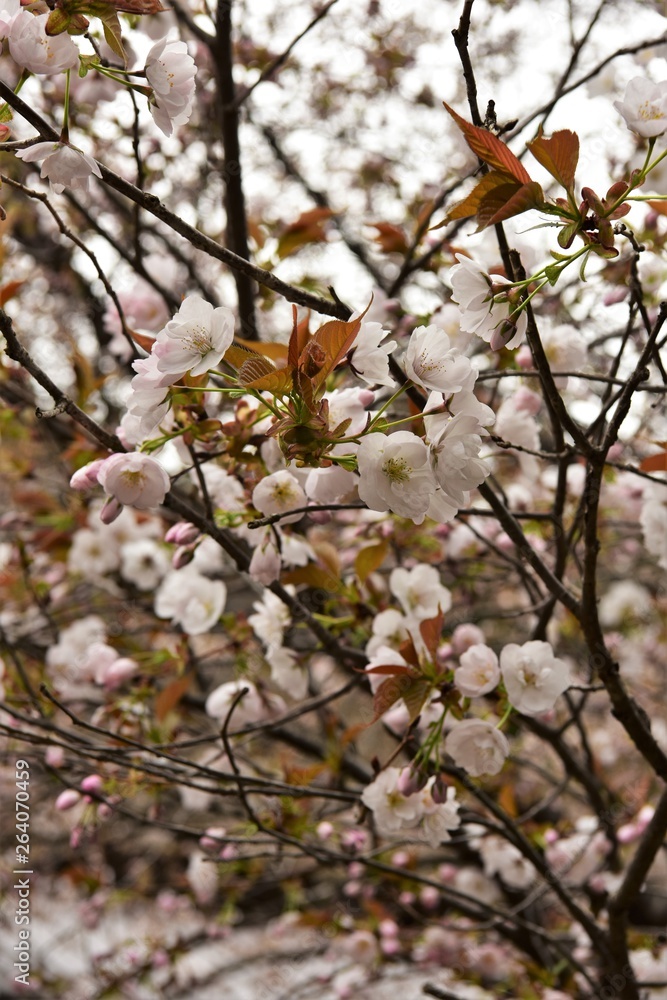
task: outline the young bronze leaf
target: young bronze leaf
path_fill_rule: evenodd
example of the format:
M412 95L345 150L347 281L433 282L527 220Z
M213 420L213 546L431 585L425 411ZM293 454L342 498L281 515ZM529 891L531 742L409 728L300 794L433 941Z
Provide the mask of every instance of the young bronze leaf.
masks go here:
M453 220L467 218L477 214L484 199L497 188L506 187L511 184L516 191L521 186L510 175L496 171L492 171L485 175L468 196L453 206L448 212L445 222Z
M415 678L405 685L401 695L408 709L410 723L413 723L420 714L433 688L431 682L423 678Z
M163 722L169 712L173 710L190 687L193 678L192 674L184 674L184 675L172 681L163 689L159 693L156 697L154 705L155 716L158 722Z
M293 305L292 309L293 323L293 327L289 343L287 359L290 367L295 369L298 365L300 356L305 349L309 341L309 313L300 323L298 320L298 312L297 307Z
M291 369L276 369L270 360L258 355L252 357L245 361L239 370L238 377L240 385L257 390L268 390L277 395L284 395L290 392L293 386Z
M224 355L222 360L237 370L241 369L245 362L253 358L262 358L254 348L249 347L235 339L231 346L227 350Z
M663 452L646 457L640 462L639 467L643 472L663 472L667 471L667 452Z
M567 130L556 131L549 139L541 135L527 144L527 148L543 167L569 192L573 190L579 153L579 139L577 133Z
M317 346L324 351L325 359L319 371L312 379L313 388L316 392L324 383L328 376L342 360L351 348L359 330L363 315L354 320L346 322L338 320L328 322L318 329L307 346L310 353ZM299 367L308 360L305 348L299 359Z
M466 121L453 110L450 106L443 102L445 107L461 130L469 146L478 157L489 165L502 173L508 174L521 183L528 183L531 179L528 173L519 160L502 141L486 129L473 125Z
M499 187L487 195L479 209L478 215L479 225L478 230L500 222L529 210L541 207L544 203L544 196L540 185L535 180L529 183L522 185L510 193L508 189Z
M374 712L373 718L370 720L369 725L373 724L377 720L402 697L405 691L412 682L404 677L389 677L379 686L375 693L373 702Z
M369 575L379 568L382 564L387 555L389 547L387 541L384 540L376 544L368 546L360 550L355 559L355 570L359 581L364 585Z
M304 213L293 223L286 228L279 239L277 250L278 258L283 259L295 252L305 245L317 242L326 242L327 236L324 225L335 213L329 208L315 208Z
M421 622L420 627L420 631L424 644L432 659L435 660L438 646L440 642L443 627L444 617L443 613L439 612L435 617Z
M234 342L254 354L257 353L269 358L274 361L287 361L287 345L275 342L249 341L236 337Z

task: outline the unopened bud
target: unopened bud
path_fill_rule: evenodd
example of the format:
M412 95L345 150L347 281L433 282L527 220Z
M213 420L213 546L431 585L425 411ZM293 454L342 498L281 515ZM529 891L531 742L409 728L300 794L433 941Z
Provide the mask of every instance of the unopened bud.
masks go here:
M105 524L110 524L118 518L122 512L124 506L114 497L110 497L106 502L100 512L100 520Z
M417 793L426 785L428 778L425 774L416 768L408 767L403 769L397 780L396 788L403 796L408 797Z
M103 782L103 780L99 774L92 774L83 779L81 783L81 790L88 793L93 792L97 793L101 791Z
M198 528L194 525L188 522L183 521L172 525L165 534L164 542L175 544L181 546L189 545L199 540L201 534Z
M431 796L435 804L443 804L447 802L448 792L449 786L444 778L442 774L438 774L434 783L431 789Z
M57 798L55 802L55 807L60 811L65 811L74 807L81 799L80 793L74 789L65 789Z
M175 570L181 569L190 563L194 557L194 547L186 546L180 546L174 551L172 558L172 565Z
M89 463L78 470L73 474L70 480L70 488L83 492L94 488L98 483L97 475L100 468L104 461L102 458Z

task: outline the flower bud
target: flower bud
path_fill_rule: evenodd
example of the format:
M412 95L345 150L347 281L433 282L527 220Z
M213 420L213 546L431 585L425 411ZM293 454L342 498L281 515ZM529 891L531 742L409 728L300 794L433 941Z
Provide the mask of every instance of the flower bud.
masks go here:
M55 802L55 808L61 811L65 811L74 807L81 799L80 793L75 789L65 789L57 798Z
M103 781L102 777L97 774L92 774L83 779L80 786L82 791L90 793L91 792L99 793L102 789Z
M165 534L164 541L181 546L189 545L199 540L201 534L198 528L191 523L182 521L172 525Z
M92 489L99 484L97 476L99 469L105 460L99 459L89 463L78 470L73 474L70 480L70 488L83 492Z
M179 546L172 555L172 565L175 570L181 569L191 563L194 558L194 547L184 546Z
M396 787L399 792L406 797L408 797L420 791L426 784L428 780L428 776L418 769L411 766L402 770L397 780Z
M110 524L118 518L122 512L123 506L114 497L110 497L106 502L100 512L100 520L105 524Z

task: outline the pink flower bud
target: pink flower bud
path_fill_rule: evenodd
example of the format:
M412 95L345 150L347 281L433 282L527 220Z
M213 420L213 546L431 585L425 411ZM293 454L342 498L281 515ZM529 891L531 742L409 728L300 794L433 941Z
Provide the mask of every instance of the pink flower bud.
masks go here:
M100 512L100 520L105 524L110 524L118 518L122 512L124 506L111 496L106 502Z
M194 560L194 547L180 546L175 551L172 556L172 565L175 570L182 569Z
M528 370L533 368L533 359L531 350L526 344L520 348L515 357L516 362L521 369Z
M81 790L85 792L93 792L97 793L101 791L103 783L103 780L101 776L97 774L92 774L83 779L80 786Z
M533 416L538 413L542 405L542 400L540 396L523 385L517 390L512 398L515 406L518 411L525 412Z
M97 476L99 469L105 460L98 459L82 467L73 474L70 480L70 488L79 491L86 491L92 489L99 484Z
M440 893L434 886L426 886L419 892L419 900L424 907L428 909L435 909L440 901Z
M447 783L443 775L439 774L436 779L431 789L431 796L434 803L438 805L446 803L448 800L448 790L450 786Z
M333 825L329 821L324 821L319 823L316 829L316 834L320 840L325 841L330 838L334 831Z
M385 919L380 922L378 929L381 936L385 938L396 938L399 934L399 928L396 922L391 919Z
M50 767L57 768L63 767L64 759L64 749L59 746L47 746L45 754L45 761Z
M164 538L165 542L182 546L191 544L199 540L201 534L198 528L194 525L188 522L178 522L170 527L166 533Z
M104 673L103 682L105 689L109 691L114 690L121 686L126 680L135 675L138 669L137 663L132 659L128 657L119 657L108 667Z
M107 819L111 817L113 813L113 810L109 804L105 803L99 803L97 810L97 814L100 819Z
M391 862L394 866L403 868L409 865L410 861L410 856L408 852L404 851L397 851L392 855Z
M402 770L398 778L396 785L397 790L406 797L408 797L420 791L427 784L428 776L419 770L408 767Z
M81 799L80 793L75 789L65 789L57 798L55 802L55 808L61 811L65 811L75 806Z
M401 949L400 941L395 938L381 938L380 947L383 954L387 956L397 955Z

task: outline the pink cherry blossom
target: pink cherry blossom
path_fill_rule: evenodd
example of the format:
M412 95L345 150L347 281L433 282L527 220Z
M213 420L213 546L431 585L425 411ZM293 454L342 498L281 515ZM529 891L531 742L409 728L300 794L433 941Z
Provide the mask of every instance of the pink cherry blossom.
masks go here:
M536 715L553 707L557 699L570 685L570 673L568 665L563 661L555 657L550 643L538 640L532 640L520 646L513 643L505 646L500 655L500 667L510 703L520 712L526 715Z
M22 150L17 150L16 155L25 162L33 162L43 159L40 176L44 179L48 179L53 193L60 194L66 187L87 193L91 176L102 177L100 167L94 159L77 148L62 142L40 142Z
M458 722L445 738L445 748L457 765L475 777L485 774L495 775L500 771L509 752L509 744L503 733L490 723L480 719L469 719Z
M68 33L63 33L51 36L46 33L46 25L49 17L48 13L37 15L30 13L22 8L9 24L9 48L11 56L17 64L37 75L47 75L60 73L79 66L79 50Z
M146 61L145 70L147 81L153 89L153 95L149 102L149 108L155 122L165 135L170 136L174 127L186 124L191 116L195 94L195 77L197 70L193 58L189 55L186 43L182 41L169 40L165 37L156 42L149 51Z
M614 106L624 118L629 129L639 135L646 138L653 138L663 134L667 128L667 81L656 84L644 77L634 77L627 85L623 101L615 101Z
M134 507L141 510L158 506L163 500L170 487L169 477L164 469L155 459L138 452L116 454L105 460L98 471L98 481L108 495L115 498L118 503Z
M234 316L231 310L223 306L215 308L198 295L192 294L184 299L178 312L159 335L151 351L158 358L157 368L160 373L177 375L187 372L194 376L198 376L217 366L232 342L234 334Z

